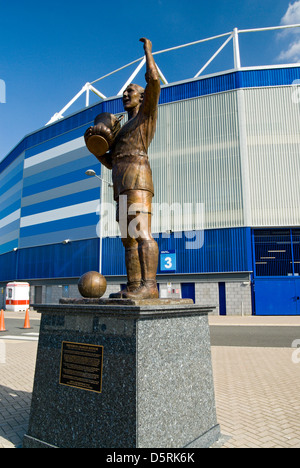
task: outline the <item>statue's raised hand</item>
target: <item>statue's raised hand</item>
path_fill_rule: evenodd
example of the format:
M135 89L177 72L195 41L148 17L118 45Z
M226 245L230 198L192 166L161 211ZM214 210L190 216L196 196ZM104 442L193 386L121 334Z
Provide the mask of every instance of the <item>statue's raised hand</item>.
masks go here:
M152 43L149 39L145 38L141 38L140 41L144 43L144 48L145 52L150 51L148 52L152 52Z

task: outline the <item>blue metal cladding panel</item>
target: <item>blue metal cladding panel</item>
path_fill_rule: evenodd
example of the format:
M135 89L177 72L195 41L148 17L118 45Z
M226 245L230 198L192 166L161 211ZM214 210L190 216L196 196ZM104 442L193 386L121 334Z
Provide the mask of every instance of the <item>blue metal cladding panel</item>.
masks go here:
M251 248L251 232L250 228L237 228L235 229L229 229L209 230L202 232L199 231L191 233L187 236L183 233L172 233L169 238L164 238L162 234L155 237L158 243L160 251L175 250L177 258L177 274L200 273L208 273L237 272L252 271ZM105 238L103 241L103 274L110 276L126 274L124 258L124 249L120 238Z
M5 177L3 181L1 181L0 194L0 196L4 195L4 194L17 185L17 183L21 181L23 176L23 167L19 168L16 168L13 172L12 177L8 177L10 176Z
M279 68L273 69L251 70L246 71L238 72L237 83L237 88L265 87L272 86L282 86L291 85L295 80L300 79L300 67L293 67L291 68Z
M12 163L22 154L26 147L28 137L24 137L23 139L0 163L0 174Z
M70 243L66 245L60 244L24 249L0 255L0 281L42 279L79 277L87 271L98 271L99 259L99 239L92 239Z
M84 273L93 270L98 271L99 265L99 238L73 242L67 245L55 244L37 247L20 249L16 252L0 255L0 281L8 281L14 279L42 279L78 277ZM232 229L205 231L204 236L204 243L202 247L192 250L187 250L186 246L196 239L192 239L192 236L179 238L175 238L173 233L169 239L163 238L161 234L157 239L160 251L165 250L175 250L177 257L177 274L221 272L234 272L251 271L251 264L249 264L249 233L250 229ZM103 238L103 274L107 276L126 275L124 250L121 238ZM197 240L203 239L201 232ZM18 264L18 272L15 270Z
M103 275L111 276L118 275L126 275L125 258L125 253L123 245L120 237L113 238L104 238L102 245L102 269Z
M99 187L94 189L88 190L64 196L51 200L47 200L43 202L32 205L26 206L22 208L22 216L27 216L43 212L65 207L82 203L97 199L99 199Z
M7 252L11 252L14 248L18 248L18 239L16 238L12 240L5 243L2 243L0 246L0 255Z
M73 130L76 128L86 125L92 122L99 113L106 112L115 113L115 114L123 112L122 99L118 98L102 102L92 107L85 109L58 122L50 125L28 136L25 148L29 148ZM84 130L82 134L84 134Z
M87 271L98 271L99 259L99 239L92 239L82 241L72 242L66 245L60 244L22 249L17 252L19 256L18 261L18 270L17 279L42 279L79 277Z
M96 236L96 226L100 216L95 213L85 215L72 217L40 224L21 228L21 238L37 235L46 234L51 240L51 234L60 231L69 231L70 235L72 233L72 229L78 228L78 226L83 227L92 227L94 232L92 233Z
M78 128L74 127L67 132L63 134L61 127L60 130L62 132L50 139L45 139L47 140L42 139L35 145L30 147L26 150L26 154L25 158L27 159L35 155L53 148L57 146L62 144L67 143L75 139L83 136L85 131L82 127ZM86 150L86 153L89 154L88 150ZM43 134L41 132L40 136ZM40 131L43 132L44 130Z
M22 191L22 185L24 153L22 155L9 165L0 175L0 254L8 252L18 246L20 219L20 214Z
M2 219L6 217L10 214L19 209L21 203L19 197L18 200L15 201L7 206L3 209L1 209L2 207L1 205L0 209L0 219ZM11 202L13 201L11 200L10 200Z
M68 238L75 241L97 237L96 226L99 220L99 214L97 208L99 204L100 192L99 181L95 178L89 180L85 174L87 168L94 169L97 174L101 173L101 168L95 157L89 153L84 144L82 128L78 128L66 134L61 135L27 150L25 154L22 207L21 212L20 237L19 248L25 248L59 243Z
M160 104L211 94L242 88L292 85L293 81L300 78L300 67L292 67L290 68L265 69L257 70L249 70L229 73L222 75L197 80L193 80L182 83L167 86L162 89L160 100ZM0 164L0 173L20 155L23 151L71 131L75 128L82 127L91 123L97 115L102 112L110 112L115 114L123 112L122 98L115 98L100 103L61 120L25 137L9 154Z
M190 233L189 238L183 237L178 239L174 238L170 248L173 248L177 253L177 273L188 273L233 272L252 271L251 252L251 232L247 227L242 229L227 229L209 230L202 232ZM194 239L190 236L195 235Z
M56 188L86 179L85 172L82 168L78 170L70 171L65 174L60 174L59 168L49 176L49 178L41 182L38 182L38 178L37 176L36 183L32 183L27 186L27 181L28 180L24 179L23 197L25 197ZM99 172L99 165L88 165L88 163L85 163L85 167L89 166L89 168Z
M99 113L106 112L117 114L123 112L122 99L116 98L103 102L65 118L62 120L38 130L30 135L24 137L21 141L7 156L4 160L0 162L0 173L14 161L22 152L45 142L49 142L50 146L52 144L51 140L59 136L66 139L65 141L69 141L70 137L68 133L79 127L86 126L92 122ZM83 136L85 129L83 128L79 128L77 131Z
M11 251L7 253L0 255L0 281L7 281L7 282L11 281L16 280L16 273L17 257L16 252Z
M237 88L237 73L229 73L231 74L222 75L210 78L181 83L162 88L159 104L162 104L200 96L204 96L221 92L232 90Z

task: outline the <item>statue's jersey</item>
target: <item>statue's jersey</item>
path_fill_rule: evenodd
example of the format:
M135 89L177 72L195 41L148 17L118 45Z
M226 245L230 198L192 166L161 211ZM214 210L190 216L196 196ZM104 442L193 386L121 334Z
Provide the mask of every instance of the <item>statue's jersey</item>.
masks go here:
M114 199L117 200L120 194L128 190L146 190L150 192L154 195L154 190L151 170L147 152L155 133L157 117L157 108L160 91L160 83L156 80L150 80L145 90L143 101L137 115L126 123L123 126L117 135L110 153L112 168L112 176L114 188Z

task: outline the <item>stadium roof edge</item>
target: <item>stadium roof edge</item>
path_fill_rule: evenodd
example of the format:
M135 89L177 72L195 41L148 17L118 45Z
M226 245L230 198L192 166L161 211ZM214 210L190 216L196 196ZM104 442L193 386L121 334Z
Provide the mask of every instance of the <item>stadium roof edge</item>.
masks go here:
M164 89L166 94L169 89L170 91L169 95L160 104L164 104L178 100L182 100L200 96L209 95L219 92L231 91L237 89L270 86L273 84L268 84L261 81L256 83L252 80L246 83L243 79L241 80L237 79L228 89L212 90L192 96L192 95L181 96L179 99L172 96L172 89L178 87L196 83L206 82L223 77L232 76L238 77L240 74L260 72L276 71L299 69L297 79L300 79L300 64L287 64L285 65L257 66L258 67L245 67L238 70L232 69L216 73L162 85L162 92ZM87 120L76 127L84 126L89 122L94 121L93 110L98 107L118 101L120 103L119 108L114 113L120 113L124 111L121 108L121 96L112 96L86 107L85 107L62 118L25 135L0 162L0 173L14 161L24 151L42 142L40 141L34 144L31 142L27 147L26 142L35 135L45 132L49 134L43 141L49 140L58 135L49 136L52 128L63 126L63 123L69 121L76 116L87 113L91 116L90 120ZM292 85L294 81L285 82L281 77L281 82L278 82L272 86L284 86ZM70 128L58 134L67 133L73 129Z

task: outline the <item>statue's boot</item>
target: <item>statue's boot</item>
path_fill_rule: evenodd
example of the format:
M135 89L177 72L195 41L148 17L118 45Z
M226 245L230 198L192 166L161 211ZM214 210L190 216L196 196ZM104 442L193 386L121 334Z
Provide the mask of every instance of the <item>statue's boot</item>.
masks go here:
M125 249L125 261L127 273L128 282L126 288L122 290L117 293L110 294L109 298L119 299L123 298L125 293L129 292L133 292L137 290L140 286L142 277L141 276L141 268L140 264L138 248L131 248Z
M149 241L143 241L139 246L138 250L141 269L142 277L142 281L140 286L136 290L132 291L125 292L123 296L124 298L139 299L149 299L158 298L159 296L158 288L157 287L156 276L158 264L159 251L157 243L153 240Z

